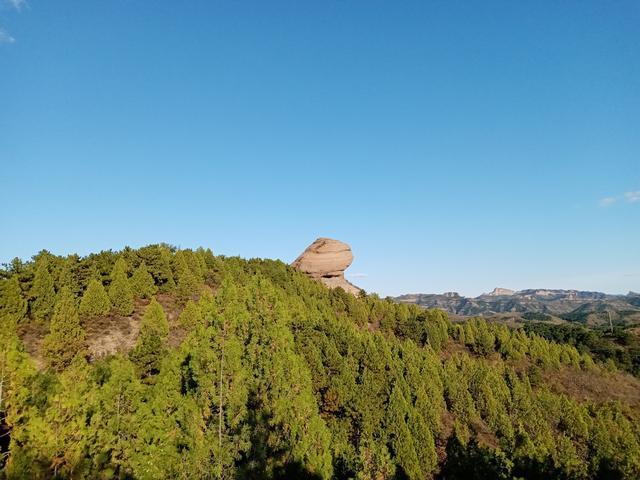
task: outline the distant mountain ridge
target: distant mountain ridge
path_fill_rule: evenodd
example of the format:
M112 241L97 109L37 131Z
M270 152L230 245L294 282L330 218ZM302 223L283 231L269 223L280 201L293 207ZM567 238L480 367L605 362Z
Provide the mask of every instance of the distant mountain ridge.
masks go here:
M626 322L640 320L640 294L633 292L623 295L613 295L600 292L552 289L530 289L515 291L503 288L495 288L492 292L483 294L477 297L464 297L455 292L448 292L441 294L406 294L395 298L396 302L413 303L429 308L439 308L456 315L471 316L486 316L507 313L527 314L534 319L536 315L558 317L564 320L597 323L607 320L610 313L614 321Z

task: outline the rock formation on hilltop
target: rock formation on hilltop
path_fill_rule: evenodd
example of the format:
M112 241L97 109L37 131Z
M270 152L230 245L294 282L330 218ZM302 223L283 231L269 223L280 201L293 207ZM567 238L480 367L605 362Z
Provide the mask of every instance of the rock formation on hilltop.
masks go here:
M344 277L344 271L349 267L353 260L353 256L349 245L343 242L337 240L326 238L317 238L291 265L312 278L320 281L327 286L331 288L341 287L346 291L353 294L358 294L361 290L347 281Z
M493 291L488 294L488 296L509 296L514 295L515 291L509 289L496 287Z

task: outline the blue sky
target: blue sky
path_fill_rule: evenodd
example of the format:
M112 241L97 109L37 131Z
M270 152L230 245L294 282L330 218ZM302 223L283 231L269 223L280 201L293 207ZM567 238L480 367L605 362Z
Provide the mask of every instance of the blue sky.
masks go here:
M0 261L29 257L44 248L59 254L136 246L163 241L184 247L206 246L221 254L293 260L316 236L329 236L349 242L355 253L352 282L383 295L454 290L473 296L497 286L512 288L573 288L622 293L640 288L640 2L608 2L250 1L82 1L0 0Z

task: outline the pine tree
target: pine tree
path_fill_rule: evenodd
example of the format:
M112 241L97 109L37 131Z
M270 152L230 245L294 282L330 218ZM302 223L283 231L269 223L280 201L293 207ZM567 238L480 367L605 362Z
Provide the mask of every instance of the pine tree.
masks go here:
M204 274L204 262L201 261L196 253L191 250L183 250L182 253L184 253L185 259L189 268L199 281L202 281Z
M396 467L391 458L387 447L381 442L376 442L372 439L363 439L359 449L360 453L358 460L358 470L356 478L359 480L370 480L374 479L385 480L389 479L402 478L400 475L395 475L396 471Z
M100 280L95 278L90 281L86 290L80 302L79 313L84 316L97 316L106 315L111 310L111 303L109 297Z
M80 323L76 306L75 298L68 287L63 287L59 293L51 321L49 334L43 339L43 354L49 366L57 371L61 371L68 366L76 355L84 355L86 349L85 332Z
M198 305L200 313L208 320L209 327L204 329L202 324L198 326L192 336L197 354L197 368L203 377L199 381L203 388L208 405L207 410L217 413L217 417L208 433L207 439L214 459L213 471L217 479L238 478L234 473L234 464L249 446L249 433L246 428L247 416L248 386L250 374L243 362L244 335L239 327L241 323L246 323L248 315L246 309L238 297L236 289L226 282L219 290L215 299L209 295L204 295Z
M146 265L143 261L134 272L130 280L133 295L138 298L150 298L157 293L158 289L153 278L147 269Z
M0 299L0 319L2 319L0 326L5 328L9 325L15 327L25 317L27 309L27 301L22 297L22 293L19 281L17 275L14 275L2 283Z
M49 320L56 301L56 296L54 286L54 281L49 271L48 266L46 261L41 261L38 266L35 275L33 286L31 291L31 295L34 299L31 306L31 310L34 317L37 321L42 322Z
M130 354L130 358L137 366L142 378L146 379L158 373L160 369L160 364L166 349L169 330L167 319L163 309L156 299L153 299L147 308L143 317L136 345Z
M37 374L31 358L24 350L24 346L15 332L0 327L0 442L4 449L10 440L10 451L0 453L0 478L46 478L46 475L36 475L35 470L26 455L21 456L18 445L27 443L30 436L31 420L29 400L33 397L32 383ZM10 454L10 461L4 464L8 454Z
M189 267L185 253L181 251L177 253L175 258L176 262L176 272L178 280L177 285L177 296L179 301L184 304L195 295L199 292L199 282L197 277Z
M125 357L118 355L109 363L109 373L107 381L97 392L97 413L91 417L91 428L95 436L95 441L90 447L90 454L95 460L99 473L113 471L113 478L132 478L130 471L131 459L137 454L134 447L137 439L141 434L141 426L137 421L137 413L143 403L143 387L136 375L135 366Z
M189 330L192 330L202 323L202 316L199 307L190 299L181 313L179 317L179 321L181 326Z
M323 478L330 478L332 474L330 447L330 433L319 412L312 388L312 379L308 368L295 350L293 335L287 326L289 315L284 306L278 299L272 282L257 279L252 283L250 295L255 305L250 321L251 341L247 347L250 353L250 361L257 379L253 401L255 411L251 412L255 419L252 444L268 443L267 447L258 446L251 451L256 460L251 467L286 475L295 462L303 465L308 472ZM268 426L263 422L269 417Z
M73 294L76 296L81 296L83 289L83 285L81 274L83 264L81 263L80 258L76 253L63 259L56 285L56 289L59 290L64 286L68 286Z
M425 478L421 471L420 464L416 451L412 433L406 421L410 416L410 408L403 395L399 387L395 386L392 391L390 396L386 414L387 429L391 440L391 445L397 464L401 467L408 478L413 479Z
M46 430L38 441L46 450L50 452L49 457L57 477L64 478L89 478L85 453L94 439L94 435L88 427L87 420L95 411L92 388L94 384L91 380L91 368L84 358L75 355L68 367L58 376L59 384L50 397L50 403L45 415Z
M129 315L133 312L134 304L133 294L127 276L127 268L126 261L122 258L118 258L111 273L111 284L109 288L109 296L116 312L122 315Z
M157 269L157 277L154 273L154 277L157 281L159 285L159 291L163 293L170 293L174 291L176 287L175 280L171 268L172 252L166 246L162 245L158 247L159 252L159 256L156 269Z

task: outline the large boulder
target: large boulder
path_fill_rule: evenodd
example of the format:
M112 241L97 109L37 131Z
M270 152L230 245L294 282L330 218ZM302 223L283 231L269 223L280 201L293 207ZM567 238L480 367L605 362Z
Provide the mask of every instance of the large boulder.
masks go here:
M318 280L331 288L341 287L346 291L353 294L357 294L361 291L344 278L344 271L349 267L353 260L353 256L349 245L340 241L328 238L317 238L292 264L293 267L305 273L310 277Z

